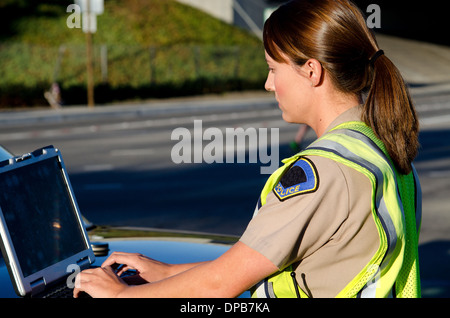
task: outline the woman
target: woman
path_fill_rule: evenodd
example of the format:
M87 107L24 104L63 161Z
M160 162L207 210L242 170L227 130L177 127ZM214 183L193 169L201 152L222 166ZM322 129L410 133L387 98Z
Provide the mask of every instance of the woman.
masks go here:
M113 253L100 269L84 271L77 276L75 294L83 290L94 296L107 297L233 297L252 287L254 297L420 297L420 289L417 250L417 239L420 222L420 188L412 163L418 148L418 121L406 87L397 69L378 46L360 11L348 0L290 1L274 12L264 26L264 43L269 72L265 88L274 92L285 121L304 124L312 128L319 138L303 152L283 161L284 165L269 178L262 192L255 215L239 241L218 259L205 263L174 265L165 264L137 254ZM118 263L138 270L139 278L148 283L134 286L128 285L115 274L110 266Z

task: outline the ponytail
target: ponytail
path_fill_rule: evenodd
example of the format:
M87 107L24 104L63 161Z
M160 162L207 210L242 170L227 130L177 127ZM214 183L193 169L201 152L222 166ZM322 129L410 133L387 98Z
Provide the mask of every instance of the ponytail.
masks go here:
M371 127L377 136L384 144L398 172L408 174L411 170L411 164L418 151L418 136L419 126L417 116L407 88L399 71L391 61L379 50L375 36L367 26L362 11L350 0L301 0L287 2L278 8L266 21L264 27L264 46L267 53L277 62L286 62L284 56L297 65L302 66L310 57L318 60L329 76L336 89L344 93L360 96L367 91L362 120Z
M408 174L411 170L411 164L417 154L419 145L418 141L419 127L418 119L409 92L399 71L389 58L384 55L380 55L375 58L375 54L369 64L369 68L372 68L373 75L372 80L368 94L364 104L363 121L372 128L375 133L384 144L398 171L403 174Z

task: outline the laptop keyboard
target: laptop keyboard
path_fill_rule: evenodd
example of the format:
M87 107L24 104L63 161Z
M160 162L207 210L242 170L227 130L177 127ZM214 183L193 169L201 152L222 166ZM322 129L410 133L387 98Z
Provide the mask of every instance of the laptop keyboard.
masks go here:
M68 286L65 285L51 291L42 298L73 298L73 289L68 287Z
M69 287L65 285L54 289L55 290L50 291L45 295L42 296L42 298L73 298L73 288L69 288ZM91 298L91 296L85 292L81 292L80 294L79 292L78 298Z

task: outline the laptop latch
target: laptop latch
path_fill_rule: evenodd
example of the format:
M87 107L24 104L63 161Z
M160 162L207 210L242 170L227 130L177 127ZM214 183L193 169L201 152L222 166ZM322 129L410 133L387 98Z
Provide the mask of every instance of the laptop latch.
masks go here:
M34 295L44 291L46 286L46 284L44 278L40 278L30 283L30 286L32 290L32 294Z

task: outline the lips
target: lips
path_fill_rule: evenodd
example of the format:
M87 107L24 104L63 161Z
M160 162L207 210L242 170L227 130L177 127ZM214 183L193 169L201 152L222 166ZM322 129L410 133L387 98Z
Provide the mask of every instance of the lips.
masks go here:
M277 100L278 104L278 106L282 111L283 109L283 108L280 102L278 101Z

